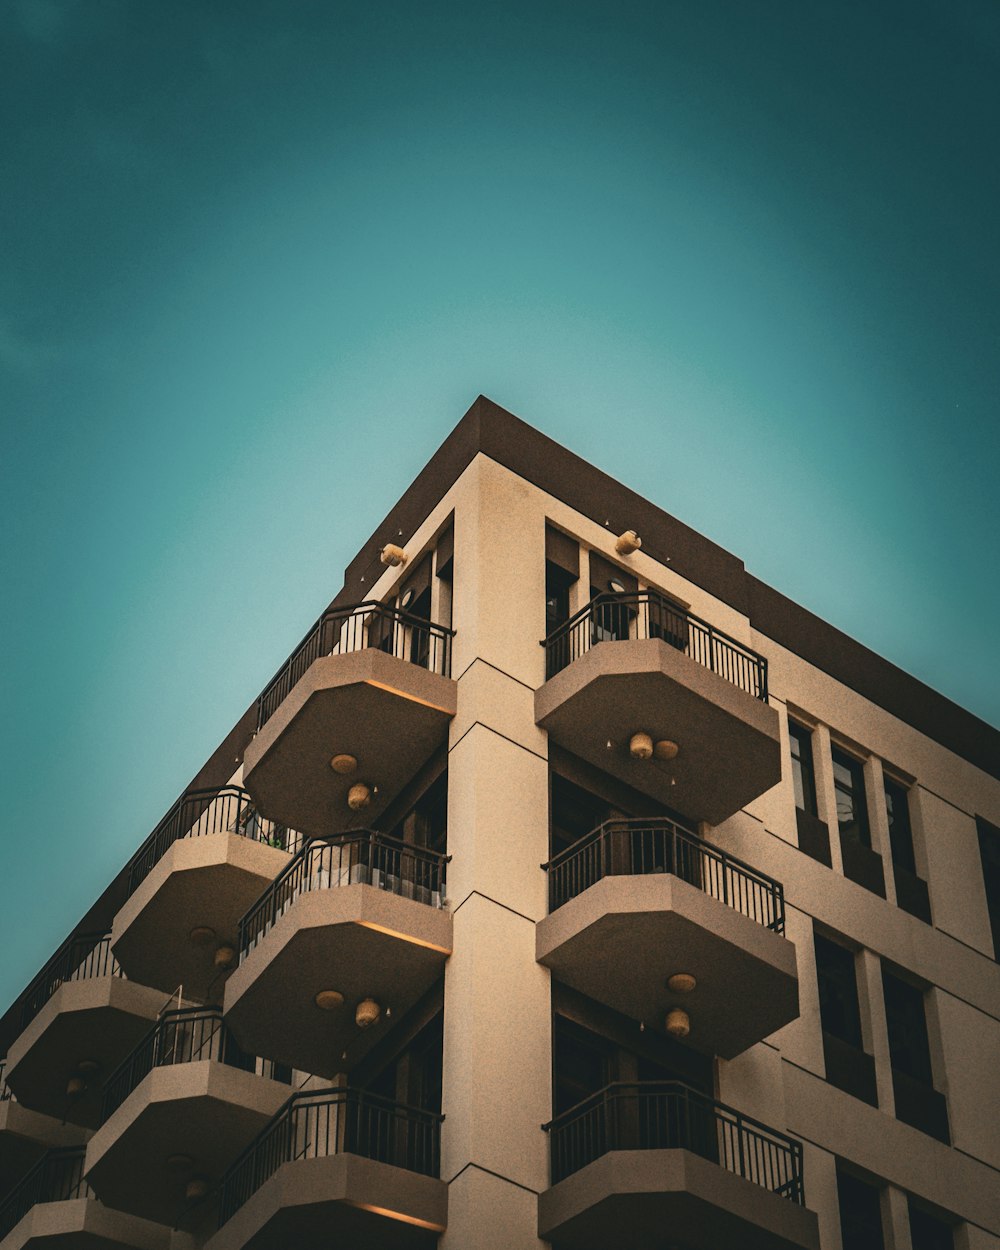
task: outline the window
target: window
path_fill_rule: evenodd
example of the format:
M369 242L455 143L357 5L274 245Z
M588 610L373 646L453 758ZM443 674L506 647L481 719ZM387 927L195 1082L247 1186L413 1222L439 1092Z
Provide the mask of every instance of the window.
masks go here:
M982 818L977 816L977 827L987 904L994 944L994 958L1000 961L1000 829Z
M834 747L832 755L836 808L844 872L845 876L872 892L886 897L881 857L872 849L863 763Z
M812 751L812 736L809 730L789 718L788 725L791 750L793 784L794 786L796 807L812 816L817 816L816 787Z
M933 1215L915 1203L911 1196L908 1203L911 1242L912 1250L954 1250L954 1239L953 1226L950 1222Z
M567 572L551 562L546 562L546 617L545 630L547 638L569 619L569 597L570 589L575 579Z
M826 1077L829 1083L872 1106L877 1106L877 1096L874 1060L863 1048L854 953L817 933L814 938Z
M886 776L884 783L885 799L898 906L928 923L932 922L926 882L917 875L910 818L908 789L899 783Z
M842 1242L844 1250L884 1250L884 1243L881 1214L880 1190L876 1185L866 1182L846 1171L838 1163L837 1180Z
M896 1113L896 1118L940 1140L948 1142L949 1138L946 1102L943 1095L934 1089L924 991L895 975L883 965L882 976Z

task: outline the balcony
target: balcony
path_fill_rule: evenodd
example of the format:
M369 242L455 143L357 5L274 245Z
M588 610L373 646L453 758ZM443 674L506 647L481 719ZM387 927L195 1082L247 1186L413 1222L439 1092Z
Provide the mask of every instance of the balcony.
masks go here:
M227 1174L222 1187L218 1233L206 1243L207 1250L269 1250L342 1244L356 1250L424 1250L435 1245L447 1222L447 1185L439 1179L440 1115L397 1104L365 1092L343 1088L297 1094Z
M162 992L125 979L110 949L110 935L90 934L69 939L39 973L20 998L22 1032L8 1052L6 1075L11 1090L22 1106L84 1127L96 1127L100 1120L100 1083L146 1032L163 1004Z
M767 703L767 661L728 635L682 610L654 591L599 595L545 640L546 681L535 693L535 720L560 746L686 816L717 825L780 781L781 767L778 715ZM653 755L637 759L630 748L635 734L648 734Z
M367 817L377 817L447 737L448 726L456 710L456 684L450 679L452 630L378 603L366 602L326 613L263 692L258 702L258 731L244 755L244 784L261 809L314 836L343 832L353 823L355 812L348 804L349 793L362 785Z
M248 793L230 785L220 789L189 791L174 805L133 858L128 867L128 899L114 919L111 947L125 975L170 994L181 984L192 997L209 998L215 985L234 961L239 919L301 846L301 835L261 817Z
M5 1080L5 1061L0 1061L0 1179L0 1196L16 1178L20 1178L50 1148L83 1145L87 1132L78 1126L62 1123L54 1118L31 1110L18 1103Z
M661 1029L668 1012L677 1007L689 1015L690 1032L685 1041L696 1049L731 1058L798 1016L797 974L794 945L784 937L784 893L779 883L670 821L636 819L607 821L547 864L551 913L536 925L536 956L561 982L649 1026ZM671 990L667 981L679 974L694 978L694 989Z
M171 1238L170 1229L109 1208L98 1201L84 1177L84 1149L51 1150L0 1203L0 1247L4 1250L93 1250L96 1246L109 1250L168 1250Z
M226 1020L245 1049L327 1078L350 1069L384 1033L389 1011L398 1018L437 981L452 945L452 916L443 909L447 858L369 830L312 840L275 881L240 924L240 963L227 982L225 994ZM378 1018L363 1030L356 1022L357 1008L364 1002L378 1004Z
M613 1083L549 1123L552 1187L539 1196L539 1236L561 1250L606 1250L607 1246L627 1244L631 1250L662 1250L667 1241L694 1250L716 1250L724 1245L749 1250L816 1250L819 1244L816 1216L804 1208L802 1144L677 1082Z
M187 1008L166 1013L150 1033L110 1077L104 1091L103 1124L87 1146L87 1178L100 1198L118 1209L171 1225L202 1221L210 1216L208 1208L192 1209L192 1198L218 1178L288 1098L290 1071L277 1080L273 1064L263 1064L265 1075L256 1075L258 1060L240 1050L223 1022L218 1008Z

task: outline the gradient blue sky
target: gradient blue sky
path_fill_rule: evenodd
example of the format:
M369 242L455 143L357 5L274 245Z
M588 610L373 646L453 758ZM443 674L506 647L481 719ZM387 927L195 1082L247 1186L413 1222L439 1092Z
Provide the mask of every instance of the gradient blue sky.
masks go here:
M1000 16L995 0L686 1L341 4L299 0L6 0L0 10L0 403L2 421L4 812L0 1001L15 995L146 835L340 585L345 564L479 392L487 394L742 557L750 570L989 721L1000 722L997 658Z

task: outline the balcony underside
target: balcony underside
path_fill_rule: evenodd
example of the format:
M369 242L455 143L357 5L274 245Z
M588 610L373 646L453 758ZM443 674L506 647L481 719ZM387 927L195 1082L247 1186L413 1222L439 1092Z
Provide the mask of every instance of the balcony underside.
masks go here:
M819 1244L817 1222L814 1213L683 1149L614 1151L603 1156L539 1195L539 1236L560 1250L606 1250L611 1246L628 1246L630 1250L662 1250L665 1244L691 1250L717 1250L727 1246L743 1250L817 1250Z
M191 997L204 997L220 970L214 965L214 953L219 945L237 946L239 920L289 861L287 852L229 832L181 839L174 843L116 915L112 931L112 949L126 975L169 994L181 984ZM204 926L214 931L214 939L196 945L190 938L192 930Z
M359 781L377 790L363 816L366 822L377 821L379 814L447 738L448 726L458 706L455 681L375 649L318 658L247 747L244 758L244 785L265 815L311 835L338 833L358 824L358 814L347 806L348 789ZM330 767L331 758L338 754L352 755L358 762L356 772L341 776Z
M93 1129L100 1123L100 1084L141 1040L165 1003L161 991L117 977L103 977L63 983L22 1033L7 1054L7 1083L20 1103L45 1114ZM67 1082L75 1075L81 1062L93 1061L98 1065L83 1094L71 1099L67 1097Z
M173 1225L183 1211L185 1183L194 1175L215 1182L286 1101L290 1093L289 1086L210 1060L154 1068L88 1143L86 1177L97 1195L116 1209ZM189 1166L167 1165L171 1156L187 1156L191 1161Z
M87 1135L86 1130L74 1124L65 1124L56 1118L33 1111L10 1099L0 1102L0 1198L48 1149L82 1145Z
M600 642L550 679L535 692L535 719L560 746L667 806L691 818L717 825L780 781L781 767L778 716L773 709L660 639ZM633 733L648 732L654 741L667 740L677 743L681 751L673 761L632 759L628 747Z
M65 1201L38 1203L30 1210L2 1242L4 1250L123 1250L169 1250L171 1239L171 1227L149 1222L110 1208L92 1198L79 1198Z
M283 1164L206 1244L206 1250L321 1250L336 1243L357 1250L429 1250L447 1224L447 1186L443 1181L349 1153L325 1157L302 1159Z
M685 1044L730 1059L798 1016L797 975L794 944L672 874L605 877L536 924L536 957L563 983L661 1032L670 1007L681 1007L690 1014L691 1030ZM665 982L675 973L689 973L698 980L694 992L671 994Z
M362 883L312 891L298 896L230 976L224 995L227 1024L244 1050L288 1064L297 1069L327 1077L350 1070L385 1033L387 1006L397 1020L439 979L452 945L452 914ZM356 1004L370 996L383 1008L382 1020L363 1033L354 1023ZM334 989L344 996L343 1006L324 1012L315 1005L315 994L324 989Z

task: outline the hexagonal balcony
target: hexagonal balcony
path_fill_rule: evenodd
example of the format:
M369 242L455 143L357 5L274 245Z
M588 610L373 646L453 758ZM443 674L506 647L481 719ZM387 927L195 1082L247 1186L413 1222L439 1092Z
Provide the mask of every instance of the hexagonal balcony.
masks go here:
M780 781L781 767L778 715L767 703L767 661L736 640L679 608L655 591L599 595L544 640L547 680L535 693L535 720L560 746L691 819L718 824Z
M447 737L449 723L457 708L456 683L450 678L452 630L374 601L328 611L317 623L258 699L258 731L244 754L244 784L263 811L313 836L339 833L353 825L358 807L365 806L369 817L377 817Z
M666 1238L692 1250L714 1250L723 1245L747 1250L818 1250L818 1220L804 1205L801 1143L674 1081L612 1084L549 1123L552 1186L538 1197L538 1235L559 1250L602 1250L611 1245L628 1245L631 1250L662 1250Z
M80 1126L64 1123L52 1117L31 1110L18 1103L6 1082L4 1061L0 1061L0 1179L0 1184L6 1189L42 1157L48 1149L83 1145L87 1134Z
M112 1250L168 1250L171 1239L171 1229L113 1209L98 1201L84 1176L84 1151L82 1147L49 1151L0 1204L0 1245L5 1250L91 1250L97 1247Z
M208 1242L205 1250L284 1250L291 1245L307 1250L341 1243L362 1250L430 1250L447 1224L447 1186L439 1177L441 1115L398 1104L363 1091L341 1088L297 1094L228 1173L222 1187L219 1231Z
M452 946L452 915L443 909L447 857L370 830L311 840L244 918L240 927L240 963L227 982L224 1001L227 1022L244 1048L299 1069L329 1077L350 1069L383 1034L390 1011L398 1019L436 982Z
M661 1030L669 1011L681 1010L687 1018L686 1044L730 1059L799 1015L795 946L784 937L784 893L779 883L665 818L607 821L543 866L549 874L550 914L536 925L536 957L563 983L645 1024Z
M128 899L116 915L112 928L112 949L127 976L171 994L180 984L191 997L205 999L235 961L239 919L302 846L302 835L261 817L248 793L235 786L188 792L172 807L128 865Z
M100 1084L145 1033L163 1005L163 994L158 990L126 980L110 949L110 935L91 934L70 938L37 975L20 999L22 1031L7 1053L6 1080L19 1102L27 1108L87 1127L96 1127L100 1120Z
M243 1052L229 1033L218 1008L185 1008L166 1013L104 1086L103 1123L87 1145L87 1179L98 1196L117 1209L172 1225L201 1226L211 1219L211 1208L192 1205L205 1193L288 1098L290 1074Z

